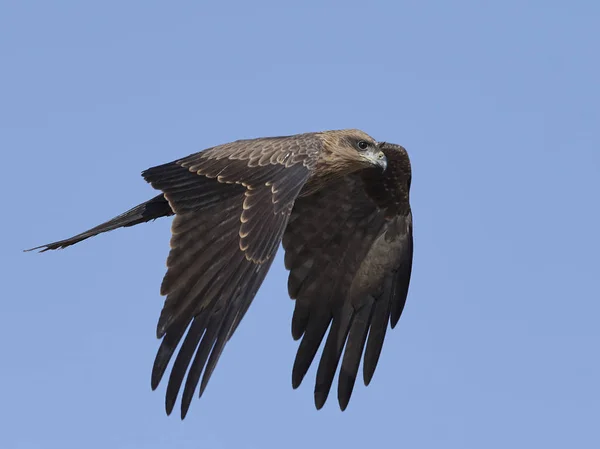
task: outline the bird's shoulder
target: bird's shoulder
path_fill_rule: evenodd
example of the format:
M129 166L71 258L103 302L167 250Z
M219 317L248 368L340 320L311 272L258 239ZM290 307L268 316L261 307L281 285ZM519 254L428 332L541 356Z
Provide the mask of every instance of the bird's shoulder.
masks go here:
M324 145L323 140L319 138L318 133L307 133L285 136L263 137L248 139L242 139L208 148L179 160L178 164L193 171L201 171L203 166L211 165L220 161L224 162L229 161L233 162L238 161L250 168L276 165L288 167L299 164L310 168L323 149Z

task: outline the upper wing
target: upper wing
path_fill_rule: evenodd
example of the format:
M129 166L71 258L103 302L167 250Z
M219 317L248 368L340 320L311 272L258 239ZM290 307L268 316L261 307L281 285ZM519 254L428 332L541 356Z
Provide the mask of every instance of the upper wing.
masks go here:
M290 296L296 300L292 324L292 334L295 339L302 338L295 361L292 376L293 388L299 386L310 366L330 324L331 326L318 367L315 389L315 403L318 409L323 406L329 393L338 364L345 346L338 386L338 398L341 409L345 409L350 399L361 357L364 350L364 384L370 383L380 354L388 322L394 327L400 316L407 296L412 264L412 216L408 200L410 184L410 167L406 153L403 148L386 144L383 148L388 159L388 169L383 174L376 170L350 175L320 192L297 200L283 239L286 266L290 271L288 285Z
M206 150L178 161L148 169L142 175L154 187L162 191L176 215L172 225L171 250L167 260L167 269L160 291L166 298L157 327L157 337L164 337L155 360L152 376L152 389L157 387L178 344L188 329L171 371L166 394L166 411L170 415L188 368L181 404L182 420L186 414L203 370L200 396L204 390L225 345L252 301L272 262L287 223L294 201L308 178L317 151L306 138L289 137L239 141Z

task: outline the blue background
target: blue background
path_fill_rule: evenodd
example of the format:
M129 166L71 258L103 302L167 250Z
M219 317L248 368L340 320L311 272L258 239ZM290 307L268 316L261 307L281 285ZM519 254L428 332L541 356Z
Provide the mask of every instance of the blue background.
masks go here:
M346 447L463 448L600 448L599 276L600 108L600 3L591 1L443 1L304 2L4 1L0 7L0 130L2 207L0 269L2 281L2 358L0 376L0 446L4 448L268 448ZM140 177L141 170L234 139L357 127L377 138L405 145L413 163L412 203L415 221L415 261L408 303L398 327L388 334L378 369L368 389L358 382L348 410L341 414L333 396L319 413L313 406L314 367L299 391L291 389L291 368L297 345L289 335L293 303L288 299L281 253L235 337L229 342L203 399L194 401L186 421L164 415L164 384L154 394L150 389L150 371L158 343L153 332L164 299L158 294L169 246L170 219L106 234L63 251L38 255L20 250L70 236L117 214L156 194Z

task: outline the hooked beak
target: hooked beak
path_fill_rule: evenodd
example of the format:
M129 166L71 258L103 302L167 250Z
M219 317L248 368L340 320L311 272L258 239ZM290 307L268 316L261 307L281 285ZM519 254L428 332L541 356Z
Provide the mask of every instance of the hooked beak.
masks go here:
M374 164L382 169L382 171L385 171L387 167L387 157L386 157L384 152L382 151L377 152L379 153L374 154L374 156L373 160Z

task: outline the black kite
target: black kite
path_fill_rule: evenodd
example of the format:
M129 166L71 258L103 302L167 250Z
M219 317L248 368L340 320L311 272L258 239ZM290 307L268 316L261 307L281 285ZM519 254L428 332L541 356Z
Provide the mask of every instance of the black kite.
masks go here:
M160 293L167 296L157 326L157 338L163 338L153 366L151 386L156 389L179 343L183 341L170 373L166 395L166 412L170 415L182 384L181 417L185 417L203 372L199 395L203 393L226 343L235 331L263 281L281 242L285 252L285 266L290 271L287 290L296 303L291 326L293 339L301 339L293 367L292 384L297 389L307 372L326 333L330 328L319 364L314 394L317 409L324 405L341 358L337 400L343 411L348 405L363 352L363 375L366 386L371 380L380 355L388 323L393 328L399 319L406 300L411 272L413 251L412 216L409 201L411 170L407 152L399 145L378 142L360 130L341 130L237 141L207 149L176 161L148 169L141 175L162 194L78 236L39 247L42 251L66 247L100 233L149 221L160 217L173 215L171 248Z

